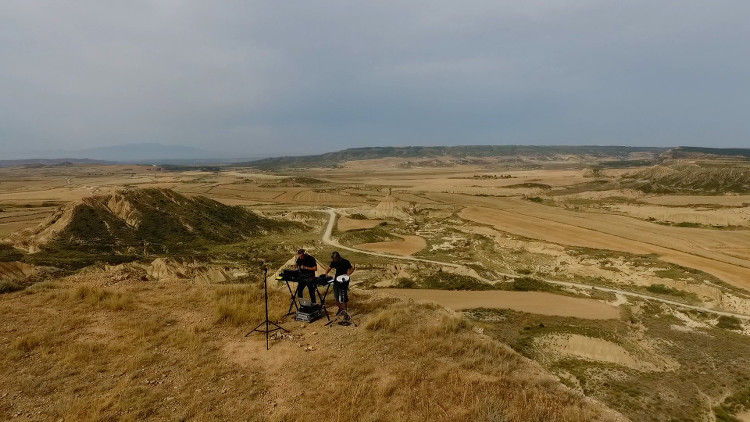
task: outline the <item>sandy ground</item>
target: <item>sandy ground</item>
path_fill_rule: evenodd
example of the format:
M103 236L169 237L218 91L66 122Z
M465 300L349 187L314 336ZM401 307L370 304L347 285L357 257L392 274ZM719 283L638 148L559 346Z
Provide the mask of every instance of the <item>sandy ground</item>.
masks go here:
M399 160L377 160L357 161L356 166L328 175L333 179L350 183L361 183L371 185L407 187L411 187L415 190L427 192L466 192L473 189L478 189L477 193L487 193L495 189L529 182L547 184L553 187L571 185L584 182L591 179L583 177L584 173L580 170L518 170L489 172L476 166L461 166L450 168L398 169L393 166ZM503 175L511 175L511 178L483 179L473 177L486 174ZM519 189L507 189L517 195L523 194Z
M631 205L611 205L606 208L618 212L624 213L634 217L645 219L651 218L656 220L677 223L694 223L711 226L746 226L750 225L750 207L734 208L726 208L718 209L673 207L653 205Z
M433 302L451 309L458 310L476 308L486 308L509 309L536 314L573 317L588 319L616 319L620 317L620 312L618 308L598 300L563 296L542 292L486 291L455 291L420 289L388 289L387 291L399 296L407 297L419 301L426 301Z
M377 226L385 220L365 220L353 219L341 216L338 220L337 226L338 232L345 232L350 230L363 229L367 229L372 228Z
M307 190L297 193L293 198L295 202L312 203L326 205L349 206L352 204L358 204L363 202L361 197L339 194L334 194L323 192L316 192Z
M547 355L554 354L561 358L570 358L570 357L622 365L633 369L644 370L654 370L657 368L652 363L639 359L630 353L623 347L615 343L603 339L590 337L577 334L553 334L539 337L535 339L535 344L546 352Z
M712 205L735 206L743 206L743 204L750 204L750 195L728 195L706 196L693 195L677 196L666 195L666 196L647 197L641 199L641 201L658 205L680 206L695 205Z
M407 235L394 235L400 237L404 240L402 241L382 242L361 244L355 246L356 248L374 252L380 252L406 256L411 255L425 248L427 244L424 238L419 236Z
M559 244L621 251L638 254L656 253L664 260L676 264L703 270L739 287L750 288L750 231L726 231L664 226L635 219L630 217L599 213L575 212L508 198L470 198L468 202L473 202L484 206L469 206L462 210L458 216L482 224L488 224L500 230L534 239L540 239Z

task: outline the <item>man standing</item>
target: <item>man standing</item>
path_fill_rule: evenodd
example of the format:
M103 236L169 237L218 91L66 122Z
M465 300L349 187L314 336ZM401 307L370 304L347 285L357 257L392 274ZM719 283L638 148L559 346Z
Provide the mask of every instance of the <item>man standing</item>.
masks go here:
M298 298L302 298L305 286L307 286L310 294L311 301L314 305L316 302L315 277L315 273L317 270L317 262L314 257L306 253L305 249L298 249L296 263L300 274L299 275L297 290L296 293Z
M348 295L348 290L350 278L349 276L353 273L354 268L350 262L342 257L338 252L334 251L331 255L332 260L326 273L326 275L333 269L335 270L334 283L334 294L338 308L337 315L343 313L345 319L349 319L349 315L347 311Z

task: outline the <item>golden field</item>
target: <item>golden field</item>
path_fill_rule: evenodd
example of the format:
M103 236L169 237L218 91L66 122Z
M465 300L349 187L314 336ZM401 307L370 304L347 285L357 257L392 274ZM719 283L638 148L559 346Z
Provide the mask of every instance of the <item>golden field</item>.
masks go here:
M391 158L342 163L337 167L261 171L249 168L168 171L152 165L84 165L0 169L0 233L9 255L0 267L0 280L8 291L0 296L2 352L0 419L35 420L307 420L308 415L331 420L485 420L489 421L688 420L748 420L750 329L750 194L650 193L628 185L628 175L648 168L613 169L597 173L567 162L505 167L500 163L444 165ZM145 188L166 189L191 198L202 196L273 220L302 224L306 229L280 234L268 232L228 244L201 244L197 250L175 251L132 247L110 262L105 254L94 264L60 269L23 249L21 240L63 207L91 196ZM357 326L303 324L283 315L290 300L285 286L271 281L271 317L292 332L273 336L268 353L261 333L243 336L264 318L258 265L265 264L274 272L292 264L293 251L305 246L318 260L323 273L330 252L337 249L355 264L351 310Z

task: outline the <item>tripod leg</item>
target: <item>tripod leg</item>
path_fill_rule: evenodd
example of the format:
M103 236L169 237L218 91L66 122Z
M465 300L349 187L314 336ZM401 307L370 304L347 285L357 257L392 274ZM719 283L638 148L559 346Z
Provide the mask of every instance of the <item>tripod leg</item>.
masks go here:
M269 334L271 331L282 330L286 332L290 332L276 323L270 322L268 315L268 303L267 280L267 271L264 267L264 291L265 313L265 320L244 336L246 337L253 332L265 332L266 337L267 351L270 347L269 340ZM269 325L272 325L277 328L271 329ZM260 328L265 324L265 330ZM289 290L291 291L291 287Z

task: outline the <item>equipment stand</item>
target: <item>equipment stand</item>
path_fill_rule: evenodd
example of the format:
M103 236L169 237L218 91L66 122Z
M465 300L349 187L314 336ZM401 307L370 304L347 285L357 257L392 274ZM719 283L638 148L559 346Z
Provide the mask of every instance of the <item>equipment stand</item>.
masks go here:
M264 274L264 282L265 304L265 321L261 323L252 330L245 335L246 338L249 335L254 332L264 332L266 337L267 350L269 350L269 333L278 330L282 330L288 333L290 331L280 326L275 323L269 321L268 314L268 303L267 280L267 267L264 266L263 270ZM272 324L275 328L269 328ZM265 325L265 329L260 328Z
M349 318L345 318L342 320L339 319L340 314L337 314L333 320L328 320L330 321L324 325L326 326L330 326L334 323L338 322L339 325L343 325L345 326L349 325L353 325L358 328L358 324L352 319L350 313L349 315L348 311L343 311L344 316Z

